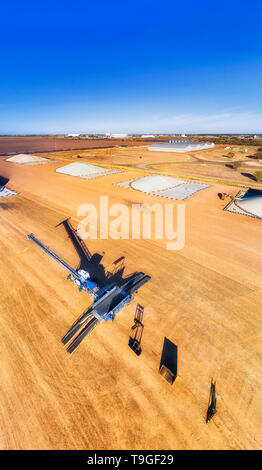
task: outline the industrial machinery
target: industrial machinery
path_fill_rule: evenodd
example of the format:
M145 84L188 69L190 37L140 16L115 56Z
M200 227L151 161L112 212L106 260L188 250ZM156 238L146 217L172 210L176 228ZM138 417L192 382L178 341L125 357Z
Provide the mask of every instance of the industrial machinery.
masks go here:
M218 197L219 196L221 200L226 200L224 199L229 198L233 199L233 196L229 195L231 194L223 193L218 193Z
M103 321L113 320L118 312L133 299L133 293L137 292L140 287L150 280L150 276L147 276L143 273L137 273L123 281L121 287L115 283L109 283L105 285L100 285L95 279L91 279L90 274L87 269L82 269L80 264L80 268L75 270L65 261L47 246L40 241L31 233L27 238L32 241L69 272L68 279L72 280L77 286L79 291L83 291L89 294L93 299L93 304L70 329L62 339L63 344L66 344L73 340L67 348L67 352L71 353L76 349L86 336L87 336ZM68 233L71 232L71 237L75 247L80 254L84 254L88 261L89 252L75 230L70 227L68 220L63 223ZM80 329L80 332L76 335Z
M83 290L89 293L93 298L97 298L98 287L95 283L89 280L90 277L88 272L82 269L74 270L68 263L63 260L47 246L42 243L32 234L28 235L28 239L32 240L36 244L47 253L56 261L65 268L69 272L68 279L71 279L78 287L79 291Z

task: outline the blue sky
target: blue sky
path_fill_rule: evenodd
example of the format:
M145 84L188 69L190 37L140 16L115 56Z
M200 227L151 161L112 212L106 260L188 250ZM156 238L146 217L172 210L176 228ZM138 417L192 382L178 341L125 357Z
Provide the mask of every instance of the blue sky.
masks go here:
M0 133L131 132L184 132L188 133L237 132L262 133L262 2L257 0L246 1L224 0L217 1L195 0L151 2L146 0L104 1L40 1L10 1L1 5L0 28Z

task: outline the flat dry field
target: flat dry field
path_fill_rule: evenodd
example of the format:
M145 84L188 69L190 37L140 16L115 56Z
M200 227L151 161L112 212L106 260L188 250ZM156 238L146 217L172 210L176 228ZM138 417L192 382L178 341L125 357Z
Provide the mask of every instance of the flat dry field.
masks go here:
M12 136L8 137L0 137L0 155L11 153L18 153L52 151L67 149L99 148L100 147L112 147L116 145L139 145L131 139L85 139L67 138L60 136L18 136L16 137Z
M153 152L148 150L148 144L146 145L142 141L140 145L134 142L134 145L129 147L98 148L83 150L77 150L52 153L43 153L38 154L52 159L73 160L82 161L91 159L90 162L96 164L94 163L125 165L143 164L156 163L164 161L190 161L194 159L187 154L168 153L158 152Z
M91 252L103 255L101 269L111 270L115 260L124 257L126 275L139 270L151 276L150 282L140 289L133 302L118 315L113 323L103 323L82 343L72 356L67 354L60 340L90 302L89 296L78 291L62 268L25 237L32 232L76 268L78 257L62 226L55 226L70 215L74 227L82 219L76 216L79 203L92 203L99 208L99 195L109 195L109 204L122 202L131 207L132 203L165 203L164 199L117 187L112 183L143 175L143 170L135 169L89 181L54 173L61 162L29 167L6 162L2 157L0 161L0 175L10 179L8 186L20 194L0 200L0 323L1 332L0 353L0 415L1 419L0 448L8 449L260 449L262 444L262 344L261 340L262 294L261 221L223 211L225 203L217 197L217 192L237 193L238 188L215 185L194 195L186 201L186 245L181 251L166 251L166 240L88 240L87 245ZM172 387L157 373L165 335L178 346L178 376ZM137 357L127 345L137 301L145 307L141 357ZM205 423L211 376L217 382L217 413L209 423Z
M169 174L179 175L179 174L199 177L203 177L209 179L213 179L217 180L221 179L223 181L234 182L238 184L249 185L254 185L262 189L262 182L257 182L253 175L257 168L248 167L243 165L243 166L236 170L232 168L230 164L226 165L201 163L187 164L180 163L178 164L168 164L152 165L151 169L157 169L165 172L165 170Z
M182 177L202 178L205 182L221 182L237 184L245 186L250 186L258 188L262 188L262 183L257 182L254 176L255 171L262 169L262 164L257 160L250 158L258 148L249 146L247 155L244 151L245 146L239 146L239 151L234 151L234 158L228 156L230 150L224 150L224 145L218 145L213 149L187 153L161 152L149 151L148 146L143 143L137 145L133 141L133 145L125 148L121 147L65 151L50 153L42 153L38 155L46 158L70 162L75 161L96 164L103 164L115 166L121 166L127 169L134 168L151 172L155 172ZM232 164L236 161L241 161L242 163L238 169L233 169Z

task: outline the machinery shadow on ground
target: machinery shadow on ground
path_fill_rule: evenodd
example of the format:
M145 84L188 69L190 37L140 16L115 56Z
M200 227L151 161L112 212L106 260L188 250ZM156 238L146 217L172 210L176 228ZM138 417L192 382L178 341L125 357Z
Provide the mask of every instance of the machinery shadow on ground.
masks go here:
M165 336L160 363L159 370L160 375L162 375L165 380L172 385L177 375L177 346L167 338Z
M142 351L141 347L142 333L143 335L144 326L142 322L143 320L144 308L142 305L138 304L137 305L134 320L134 325L132 326L128 344L130 348L134 351L136 355L140 355Z
M9 179L0 175L0 187L3 186L5 186L9 181Z
M101 263L103 255L96 253L92 255L86 246L84 242L79 236L76 230L72 226L70 219L66 219L57 225L63 225L79 256L80 260L79 265L77 269L82 269L86 271L90 274L90 278L100 286L102 287L113 284L120 287L128 282L130 288L135 284L140 276L141 272L135 272L128 276L124 277L125 266L123 262L125 258L122 256L113 262L113 271L111 272L106 270L103 264Z
M214 415L216 412L216 382L213 382L213 377L211 380L210 391L208 407L206 415L206 423L208 423Z

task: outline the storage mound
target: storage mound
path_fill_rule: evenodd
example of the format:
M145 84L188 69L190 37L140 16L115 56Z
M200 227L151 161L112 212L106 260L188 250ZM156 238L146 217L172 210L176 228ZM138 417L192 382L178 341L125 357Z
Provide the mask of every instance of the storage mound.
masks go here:
M52 162L53 163L56 161L52 161L46 158L40 157L34 155L22 154L17 154L17 155L10 157L5 161L9 162L14 163L31 166L32 165L44 164Z
M224 210L235 213L255 218L262 219L262 191L250 188L246 191L241 190L234 199L231 200L224 209Z
M170 199L177 200L182 200L186 199L191 196L195 193L201 190L205 189L209 187L209 185L192 182L187 181L171 177L158 175L149 175L144 177L143 177L118 183L115 184L118 186L128 188L140 191L145 193L163 197Z
M56 169L56 172L85 179L89 180L95 178L112 174L121 172L120 170L110 169L103 167L101 167L94 165L83 163L74 162L62 167Z

